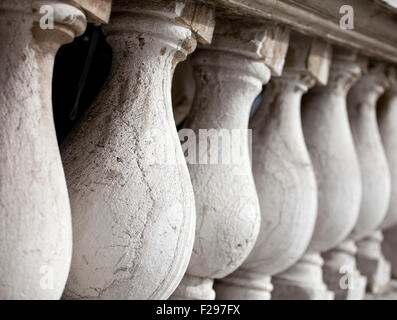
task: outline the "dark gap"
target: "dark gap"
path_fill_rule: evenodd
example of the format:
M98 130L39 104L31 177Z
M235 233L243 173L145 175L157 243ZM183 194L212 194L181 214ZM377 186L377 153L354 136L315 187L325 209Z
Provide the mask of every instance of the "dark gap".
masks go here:
M95 24L88 24L86 32L71 43L62 46L57 53L55 61L52 87L53 91L52 95L55 126L59 145L63 141L81 115L87 110L94 100L101 89L109 73L112 60L112 49L105 39L101 25Z

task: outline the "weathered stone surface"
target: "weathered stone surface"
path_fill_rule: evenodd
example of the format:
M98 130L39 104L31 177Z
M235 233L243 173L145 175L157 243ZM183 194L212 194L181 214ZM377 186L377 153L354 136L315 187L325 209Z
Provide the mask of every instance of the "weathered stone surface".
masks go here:
M306 75L308 79L313 78L314 81L313 86L316 82L319 85L326 85L328 81L330 67L332 60L332 46L328 43L322 40L305 36L296 33L292 33L285 62L285 69L291 69L296 72ZM311 85L309 87L310 90Z
M323 260L319 254L311 251L305 253L303 257L294 265L286 271L279 274L272 278L272 282L274 286L274 289L272 293L272 300L334 300L334 293L328 290L323 281L323 276L322 272Z
M317 0L215 0L209 0L222 8L221 13L225 15L236 15L243 16L251 21L268 20L287 25L291 30L298 30L310 36L322 38L340 46L359 51L375 58L397 63L397 49L395 45L397 40L395 31L396 25L394 13L390 11L391 6L386 10L377 3L373 1L351 0L347 1L343 0L322 1ZM343 5L350 5L354 10L354 29L341 28L340 22L343 15L339 11ZM390 2L394 0L377 0Z
M288 29L282 26L271 23L251 23L243 22L238 20L228 23L222 19L217 21L217 33L219 36L214 39L212 43L212 48L221 48L226 52L238 54L243 54L250 58L264 61L267 67L271 70L273 75L281 75L284 66L286 54L288 47L290 33Z
M73 217L74 248L71 270L64 297L76 299L165 299L172 293L180 281L188 264L194 240L195 217L194 198L192 187L173 119L171 101L171 77L176 64L194 50L196 41L190 26L181 22L186 2L174 1L114 1L111 22L105 29L107 38L113 49L113 63L111 73L103 89L93 106L81 119L62 146L62 153L69 190Z
M205 44L210 44L212 40L215 24L215 8L209 5L199 3L191 1L186 3L186 4L179 19L191 27L192 30L196 36L198 42Z
M362 274L364 274L367 278L367 286L370 293L377 294L381 294L388 290L391 279L391 267L389 262L383 256L381 248L381 244L383 240L383 236L381 232L377 231L361 240L357 244L358 249L357 256L357 265Z
M388 71L389 88L388 86L385 93L378 102L377 109L377 117L381 138L391 174L391 196L387 214L381 225L382 229L390 228L397 224L397 128L396 124L397 118L397 69L389 66Z
M317 189L313 169L304 140L301 122L300 109L302 95L315 84L317 78L322 78L326 82L324 74L328 75L328 71L319 65L329 65L330 47L325 45L322 52L318 42L295 33L291 39L282 76L273 78L264 90L262 102L249 124L253 131L253 172L261 209L261 227L255 247L239 270L218 282L223 284L222 297L233 299L269 299L272 288L270 276L286 270L300 259L306 250L311 238L317 214ZM317 61L313 62L315 54Z
M86 14L89 22L108 23L110 16L112 4L112 0L70 0L68 1L80 7Z
M64 174L58 148L52 114L51 94L53 65L56 52L60 45L81 34L85 28L85 18L82 12L74 7L59 1L34 2L21 0L17 1L6 0L0 2L0 42L2 49L0 55L0 209L0 299L59 299L64 288L69 270L71 257L72 241L70 209ZM42 30L38 25L40 17L36 9L43 3L54 6L54 30Z
M325 262L323 268L323 278L328 288L334 292L336 300L362 300L365 296L367 283L367 279L357 270L356 258L357 248L353 240L347 239L334 248L324 253L323 255Z
M326 251L342 241L350 232L356 222L361 199L361 183L359 167L347 116L346 103L346 96L349 89L354 83L362 71L362 67L355 62L355 58L351 59L339 50L335 50L329 82L326 87L317 86L306 95L303 100L302 120L305 139L314 167L319 190L319 201L318 218L310 248L319 252Z
M300 261L286 271L274 277L275 294L277 298L308 299L325 299L333 296L326 290L321 269L323 262L319 254L328 250L339 244L349 235L357 220L361 198L361 183L359 166L348 121L346 106L346 98L348 90L362 72L362 65L356 61L356 53L335 47L328 85L324 87L317 86L304 96L302 104L302 119L304 135L314 169L318 187L318 213L314 233L307 252Z
M350 124L360 166L363 189L363 195L361 204L359 217L352 233L352 239L359 240L373 232L378 228L384 219L389 205L391 182L390 174L377 123L376 112L377 100L384 92L387 82L384 64L376 64L371 66L368 73L359 79L355 86L350 91L348 97L348 111Z
M336 292L336 296L341 299L363 299L365 294L362 277L357 269L355 260L356 248L352 240L360 240L374 232L385 217L390 195L390 175L379 133L376 118L376 104L379 97L384 91L387 81L385 73L385 65L376 64L369 67L369 72L359 79L348 95L348 114L353 137L360 165L363 194L360 210L359 217L353 230L348 239L324 255L326 260L324 272L324 278L327 284ZM341 282L347 275L351 277L349 286L343 287L333 280L340 278ZM368 286L372 286L371 276L367 273L363 274L368 277ZM359 250L358 255L364 254ZM366 260L361 258L360 262ZM378 256L382 256L379 251Z
M384 92L388 84L386 76L386 65L379 63L375 63L370 66L368 73L362 77L350 91L348 97L348 112L354 140L359 160L363 187L363 196L358 220L350 237L358 241L357 263L360 270L367 278L369 290L383 290L389 281L390 271L381 252L380 244L382 240L380 231L375 232L380 226L386 216L390 198L391 186L391 178L376 119L376 108L378 99Z
M226 130L230 134L232 129L240 132L239 161L226 162L220 157L218 162L210 163L207 158L212 152L223 153L211 138L207 147L201 145L202 141L198 141L197 150L201 150L200 157L208 162L188 165L196 200L197 221L196 238L190 263L185 277L173 295L174 298L214 299L214 293L211 287L201 286L205 291L193 293L192 284L198 289L197 283L224 277L237 269L246 258L254 244L258 233L260 221L259 205L251 169L248 143L248 120L252 103L270 77L270 71L252 50L250 46L245 47L241 44L251 42L247 35L254 34L248 28L246 38L240 38L240 34L234 34L235 23L226 21L217 22L212 46L203 46L193 54L191 61L193 66L197 89L193 106L184 126L198 134L200 129Z
M390 169L392 185L390 202L387 214L381 225L384 237L382 244L382 250L386 258L390 261L391 267L391 275L395 278L397 278L397 256L396 252L397 240L397 158L397 129L396 125L397 117L397 72L395 67L388 67L388 74L389 86L386 91L386 92L381 98L378 103L378 112L377 112L379 128L386 156ZM382 265L382 261L378 262Z

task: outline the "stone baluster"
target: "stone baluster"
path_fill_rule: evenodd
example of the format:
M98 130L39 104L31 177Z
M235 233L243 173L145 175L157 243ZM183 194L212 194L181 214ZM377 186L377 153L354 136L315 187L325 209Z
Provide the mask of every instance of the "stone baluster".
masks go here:
M348 111L351 129L360 165L363 190L363 194L359 217L355 226L352 232L352 239L359 240L372 233L378 228L384 219L389 205L391 186L391 181L390 174L377 123L376 112L377 101L384 92L387 85L387 79L385 75L385 65L378 63L370 66L367 74L360 78L356 84L350 91L348 95Z
M397 118L397 70L394 66L387 69L387 76L389 81L389 85L384 95L379 99L377 107L377 117L379 129L387 161L388 161L391 178L391 193L389 207L386 216L381 225L381 229L387 229L392 227L397 224L397 128L396 124Z
M363 193L359 217L351 235L352 239L356 241L357 247L357 267L367 278L367 285L372 292L377 292L389 283L390 267L381 253L381 244L383 237L378 229L386 215L390 200L391 182L390 174L377 123L376 114L376 108L379 97L383 94L388 83L385 73L385 65L381 63L375 63L370 66L367 74L361 78L350 91L348 97L348 110L350 123L360 165Z
M322 270L323 260L320 254L334 247L345 239L353 228L358 217L361 194L361 184L359 167L347 116L346 103L347 92L362 72L362 65L357 59L356 53L342 48L334 48L333 58L328 85L324 87L317 86L304 96L302 102L302 122L305 139L314 168L318 189L318 214L314 232L308 249L304 256L293 266L284 272L273 277L274 290L273 299L332 299L334 296L324 283Z
M172 114L171 95L172 74L176 65L195 49L197 39L205 43L211 40L215 20L213 9L191 1L158 0L154 1L139 0L129 1L115 0L109 25L104 30L113 49L113 62L111 72L106 84L91 108L76 126L61 147L70 196L73 219L74 247L71 270L64 297L70 299L166 299L175 289L185 273L190 257L194 240L195 218L194 194Z
M378 103L378 120L379 128L382 140L389 166L392 181L391 196L389 208L386 217L381 226L383 230L384 239L382 245L382 249L385 256L391 263L391 273L393 278L397 278L397 256L396 252L397 242L397 125L397 74L395 66L394 68L389 68L390 74L389 73L390 86L383 97L382 96Z
M323 278L329 289L333 291L336 300L360 300L364 299L366 291L367 279L360 272L357 268L356 257L357 247L353 239L350 236L338 245L332 249L324 253L323 257L325 261L323 269Z
M362 274L367 277L367 289L370 293L380 295L388 290L391 278L391 266L389 261L387 261L382 252L383 235L381 230L377 230L357 243L357 265Z
M254 248L245 262L239 269L227 277L218 281L216 285L217 297L228 299L270 299L272 287L269 276L282 272L294 264L303 256L311 239L317 214L317 190L313 168L305 143L301 123L301 99L303 94L317 82L324 85L327 81L332 50L330 45L320 40L294 34L290 40L286 61L282 75L273 78L265 88L262 102L250 122L253 136L253 172L261 209L261 226L258 238Z
M71 41L85 30L86 19L83 13L72 5L59 1L47 1L3 0L0 4L0 71L0 225L0 299L59 299L63 292L70 266L72 243L70 208L65 179L55 133L51 97L53 64L56 52L61 45ZM40 27L41 14L40 10L44 4L47 11L53 14L48 16L54 28L48 29L44 18Z
M354 141L358 156L360 166L363 190L363 196L358 220L352 232L346 240L325 254L324 278L330 289L334 291L337 299L364 299L367 281L357 269L356 260L357 249L354 241L361 239L375 231L385 217L390 195L390 176L376 121L376 104L379 97L384 92L384 87L387 83L383 65L378 65L370 68L369 73L362 77L350 91L348 95L348 113Z
M255 242L259 231L260 219L259 205L251 169L248 125L250 111L253 101L261 91L262 85L270 80L271 72L264 62L271 66L274 73L280 72L284 61L284 57L288 44L289 32L285 29L270 25L252 25L236 21L218 20L216 26L215 33L212 45L200 47L192 56L191 62L193 66L196 83L196 95L182 135L190 136L184 145L189 154L192 150L189 142L198 143L196 150L200 153L188 165L195 193L197 218L196 240L187 273L178 288L173 295L173 299L214 299L215 295L213 288L214 279L225 277L239 267L247 257Z

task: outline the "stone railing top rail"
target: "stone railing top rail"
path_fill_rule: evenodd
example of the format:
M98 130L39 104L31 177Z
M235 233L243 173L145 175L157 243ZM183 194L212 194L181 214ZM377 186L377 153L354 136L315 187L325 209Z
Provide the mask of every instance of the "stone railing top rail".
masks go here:
M376 58L397 63L397 0L194 0L199 2L211 3L216 6L219 15L257 21L268 20L288 25L290 28L312 36L320 37L333 43L359 50L363 54ZM90 22L108 23L110 17L112 0L68 0L83 9L86 13ZM343 5L350 5L353 9L353 29L345 29L340 26L340 20L343 15L340 11Z
M219 15L237 17L246 19L269 20L288 25L292 29L300 31L305 34L320 37L333 43L359 50L363 54L376 58L393 62L397 62L397 0L392 0L195 0L215 4ZM343 5L350 5L354 11L354 29L343 29L340 25L340 20L343 15L340 10Z

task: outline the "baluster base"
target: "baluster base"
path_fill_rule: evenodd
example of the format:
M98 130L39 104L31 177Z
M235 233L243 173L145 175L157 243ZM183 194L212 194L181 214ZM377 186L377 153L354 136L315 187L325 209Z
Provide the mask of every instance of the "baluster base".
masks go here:
M253 272L241 268L224 278L216 280L214 287L216 294L216 300L270 300L273 287L271 283L271 276Z
M323 259L321 258L320 254L311 252L312 253L307 253L293 266L287 270L273 277L272 281L274 288L272 295L272 300L334 300L334 293L328 290L327 287L323 281L322 272Z
M329 289L333 291L335 295L335 300L362 300L365 298L367 279L357 270L355 255L357 251L357 248L355 244L352 240L347 240L335 248L327 252L323 256L325 263L323 269L323 278Z
M397 245L397 224L395 227L388 229L383 232L384 234L384 239L382 243L382 251L385 257L391 264L391 274L392 278L397 279L397 256L395 253L395 248Z
M181 282L169 299L170 300L215 300L215 292L213 288L214 279L208 279L194 276L187 274L185 274Z
M367 289L370 293L378 295L387 291L389 287L391 279L391 265L384 257L381 250L381 243L383 239L381 232L376 232L376 233L363 239L357 243L358 248L357 257L357 265L362 274L367 277Z
M343 275L337 270L333 268L332 269L325 266L323 270L324 274L324 280L327 285L329 289L333 291L335 300L362 300L365 298L367 281L366 277L362 276L360 272L356 268L350 276L350 285L345 288L341 283Z

